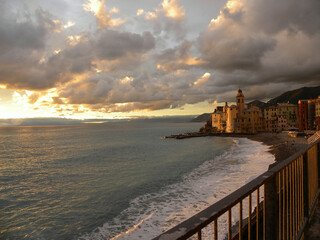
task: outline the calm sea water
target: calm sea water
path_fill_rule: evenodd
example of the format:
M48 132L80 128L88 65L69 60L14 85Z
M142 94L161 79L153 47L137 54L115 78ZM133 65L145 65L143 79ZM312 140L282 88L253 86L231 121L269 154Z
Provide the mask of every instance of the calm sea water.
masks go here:
M253 142L246 139L218 138L210 137L179 140L162 138L167 135L198 130L201 124L197 123L151 122L137 121L94 125L0 128L0 239L150 239L226 195L267 169L274 158L267 152L267 147L257 142Z

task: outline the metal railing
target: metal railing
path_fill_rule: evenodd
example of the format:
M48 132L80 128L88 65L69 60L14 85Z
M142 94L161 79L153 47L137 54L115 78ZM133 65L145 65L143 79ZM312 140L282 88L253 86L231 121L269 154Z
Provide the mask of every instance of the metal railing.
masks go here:
M154 238L154 240L193 239L229 239L284 239L288 240L302 238L308 222L317 205L319 196L320 150L320 139L310 145L307 145L304 149L288 158L221 200L164 233Z

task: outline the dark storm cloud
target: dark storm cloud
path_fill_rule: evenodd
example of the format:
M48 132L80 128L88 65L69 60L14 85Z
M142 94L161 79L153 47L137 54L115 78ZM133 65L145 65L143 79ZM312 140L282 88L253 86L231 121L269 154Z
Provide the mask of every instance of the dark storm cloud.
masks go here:
M252 19L251 24L259 31L263 31L269 34L273 34L286 29L294 31L301 31L308 34L312 35L320 32L320 1L316 0L306 0L302 1L296 0L290 0L283 1L271 0L267 1L261 0L248 0L248 7L250 10L251 17Z
M46 38L49 32L53 30L57 27L58 23L53 22L49 13L38 9L32 18L26 15L27 19L18 20L15 16L5 12L7 2L2 2L0 5L0 53L3 54L9 51L13 48L16 48L32 50L37 50L44 49L46 44Z
M271 1L253 0L231 0L221 10L219 15L206 16L205 20L214 18L211 22L192 24L192 5L205 3L207 7L212 2L204 0L199 2L170 0L155 2L147 8L139 4L138 16L122 14L121 3L117 3L119 18L129 20L114 28L110 25L100 29L91 14L78 15L83 10L82 4L70 2L69 10L78 5L72 16L81 16L79 28L64 30L61 18L68 22L65 15L59 19L40 8L34 12L26 10L22 15L10 14L3 10L9 7L0 2L0 84L6 85L10 88L34 90L41 90L57 87L57 96L53 97L53 104L57 105L57 109L64 104L75 105L73 109L81 104L94 111L110 112L117 111L155 110L167 108L179 108L187 104L193 104L204 101L234 101L234 94L239 87L243 89L247 100L257 98L261 100L272 97L297 87L320 84L320 57L317 53L320 45L320 9L318 0L299 1L295 0ZM35 94L30 96L30 103L38 102L42 98ZM150 33L144 30L152 30L157 39ZM109 1L103 1L108 7Z
M0 82L16 88L35 89L48 87L50 79L46 79L47 74L46 71L39 62L40 59L45 50L49 34L60 29L61 27L59 21L54 21L49 13L39 9L35 11L32 15L26 13L22 18L13 12L4 12L5 8L1 8L0 21ZM0 7L6 7L7 2L2 2Z
M127 32L121 32L110 30L106 31L103 31L99 36L97 40L93 41L93 49L95 49L95 54L101 59L115 59L123 57L127 55L134 54L139 54L144 53L155 47L155 40L153 36L149 32L145 32L141 35L139 34L135 34Z
M276 44L276 40L265 38L240 36L238 37L236 36L232 38L222 38L214 33L207 32L200 35L198 44L204 60L208 62L208 66L214 69L217 69L231 71L237 69L258 69L261 65L261 60L264 55L268 51L272 50Z
M156 59L157 63L161 65L165 70L169 71L180 69L189 69L190 67L186 62L187 59L190 58L190 48L192 47L192 43L186 40L174 48L164 49L161 53L156 56Z
M311 0L305 1L249 1L232 0L220 12L219 16L210 23L207 29L199 35L197 42L198 47L201 52L201 58L207 62L201 66L215 72L213 81L209 87L219 100L225 99L230 100L229 92L240 87L247 91L249 99L257 98L262 99L271 98L284 91L304 86L320 84L320 57L316 53L320 43L320 34L319 30L320 18L320 2Z
M9 87L13 88L35 90L47 89L57 86L58 83L64 83L73 80L74 76L78 74L82 74L92 70L95 66L94 62L98 60L117 60L115 67L127 66L131 64L136 64L137 60L144 54L151 49L155 47L155 41L153 37L149 32L145 32L141 35L127 32L119 32L111 30L101 30L93 34L87 34L78 44L65 46L64 50L59 50L56 54L48 52L52 47L46 45L48 38L59 34L61 27L58 20L54 20L52 16L46 12L38 10L30 18L24 19L22 23L13 17L6 18L2 15L0 25L0 83L5 84Z
M111 89L113 84L113 80L105 77L104 79L98 78L88 79L88 80L77 83L72 84L62 90L59 96L59 99L63 98L67 99L67 102L71 104L92 104L103 103L108 96L109 92Z

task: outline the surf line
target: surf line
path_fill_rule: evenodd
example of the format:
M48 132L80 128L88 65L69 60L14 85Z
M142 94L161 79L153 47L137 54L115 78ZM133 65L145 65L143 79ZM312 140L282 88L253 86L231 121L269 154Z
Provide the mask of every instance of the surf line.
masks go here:
M153 213L151 214L147 217L146 218L141 220L140 222L129 229L125 232L123 232L110 239L110 240L114 240L122 236L123 235L129 234L135 230L144 222L152 217Z

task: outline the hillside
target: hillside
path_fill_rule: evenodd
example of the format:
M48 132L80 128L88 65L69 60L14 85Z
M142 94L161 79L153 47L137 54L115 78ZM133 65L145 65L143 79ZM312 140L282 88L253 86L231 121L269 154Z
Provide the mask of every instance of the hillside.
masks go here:
M261 101L257 100L247 103L248 106L254 105L260 107L262 110L267 107L276 105L279 103L286 103L288 102L294 104L298 104L299 99L300 100L309 99L314 99L320 96L320 86L316 87L305 87L290 91L288 91L284 93L279 96L272 99L265 103ZM201 115L200 115L192 120L192 122L205 122L211 118L210 113L205 113Z
M211 113L206 113L202 114L198 116L191 120L191 122L205 122L211 119Z
M266 108L268 105L267 103L257 100L255 100L247 104L248 106L249 107L253 105L257 106L262 109Z
M268 106L277 105L275 104L279 103L289 102L293 104L298 104L299 99L300 100L307 99L313 99L317 98L320 94L320 86L316 87L305 87L298 89L286 92L279 96L270 100L267 102Z

